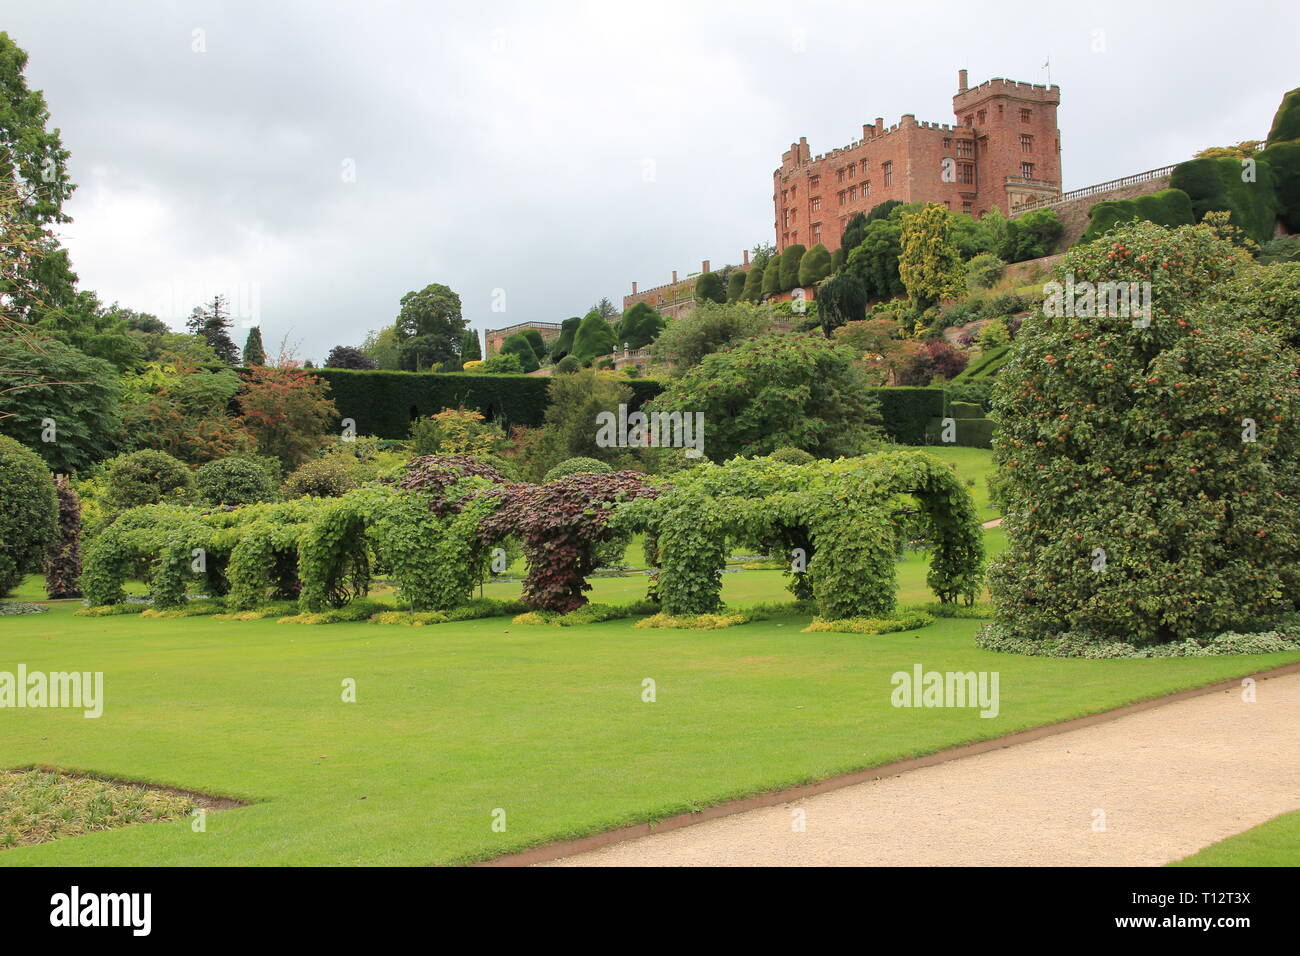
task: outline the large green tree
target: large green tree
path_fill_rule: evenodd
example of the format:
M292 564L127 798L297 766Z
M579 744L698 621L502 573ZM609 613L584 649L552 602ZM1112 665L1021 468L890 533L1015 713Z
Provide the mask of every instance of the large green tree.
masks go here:
M705 455L718 463L738 455L765 455L784 447L799 448L821 458L858 455L880 437L881 415L851 349L835 345L818 335L769 335L744 341L729 350L708 355L646 406L649 411L704 413Z
M243 350L243 360L246 365L266 365L266 355L261 334L260 327L255 325L249 330Z
M402 368L413 371L431 368L458 358L461 341L467 322L462 315L462 303L459 295L443 284L433 283L418 291L410 291L400 299L400 309L395 324L396 336L400 344L400 363Z
M0 338L0 430L33 450L56 472L69 473L84 469L110 455L121 441L123 431L120 406L121 389L115 367L58 341L46 340L33 347L19 337Z
M771 306L756 306L746 303L723 305L705 302L686 315L675 319L664 328L655 341L652 350L655 362L670 365L677 373L693 367L707 355L731 347L739 342L762 334L768 330L776 314Z
M213 297L212 301L195 307L186 323L187 329L192 333L202 336L222 361L229 365L237 365L239 361L239 351L230 335L231 324L227 302L223 295L218 294Z
M952 215L943 205L932 203L903 214L900 242L899 274L909 296L913 312L918 315L935 306L943 299L958 296L965 288L965 274L960 255L952 236Z

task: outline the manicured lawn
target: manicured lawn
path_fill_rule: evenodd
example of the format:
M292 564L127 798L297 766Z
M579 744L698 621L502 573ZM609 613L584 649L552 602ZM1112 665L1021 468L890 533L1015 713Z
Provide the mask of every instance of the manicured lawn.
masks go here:
M739 795L794 784L1108 708L1299 659L1300 653L1229 659L1066 661L1003 656L972 648L975 621L945 620L923 630L876 637L799 631L807 619L790 617L711 632L633 629L629 620L569 628L512 626L505 618L423 628L358 624L310 626L189 619L77 618L66 603L41 616L0 618L0 669L104 671L105 713L97 720L69 710L0 710L0 769L40 764L252 800L254 805L209 815L206 833L194 833L186 820L110 831L0 852L4 864L428 864L466 861L635 821L657 818ZM972 709L905 709L891 707L891 675L916 663L935 670L1000 672L1001 714L984 720ZM768 584L764 599L774 599L775 571L727 575L731 594ZM341 702L342 681L356 680L358 703ZM642 680L656 681L657 702L642 702ZM490 826L497 807L507 814L504 834ZM638 579L606 579L600 592Z
M1235 867L1244 866L1293 867L1300 866L1300 810L1274 818L1263 824L1214 844L1185 859L1168 865L1179 867Z

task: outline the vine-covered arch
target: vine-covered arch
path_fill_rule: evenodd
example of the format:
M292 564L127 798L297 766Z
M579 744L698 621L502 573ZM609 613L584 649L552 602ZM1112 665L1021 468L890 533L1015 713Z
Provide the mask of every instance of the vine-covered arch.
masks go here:
M721 606L721 575L731 544L744 541L789 557L794 549L801 549L804 571L792 570L792 589L798 596L815 598L821 615L835 618L888 615L895 608L895 507L904 495L916 498L928 541L935 547L928 583L942 602L973 601L982 574L983 548L977 513L969 494L949 468L922 452L892 451L859 458L791 465L764 459L735 459L720 466L704 465L683 474L656 499L625 505L618 524L654 533L657 539L660 571L656 589L666 614L714 613Z

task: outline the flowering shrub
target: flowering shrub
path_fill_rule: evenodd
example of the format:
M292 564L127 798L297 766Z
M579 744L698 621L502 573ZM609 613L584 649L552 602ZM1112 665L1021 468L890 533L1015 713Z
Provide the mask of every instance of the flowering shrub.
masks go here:
M1203 224L1168 230L1150 223L1134 223L1069 252L1058 268L1058 279L1150 283L1153 314L1147 326L1128 316L1047 315L1040 307L1027 319L994 386L995 455L1001 467L1008 545L989 573L999 633L1010 639L1054 641L1067 632L1081 639L1149 644L1184 640L1227 629L1256 629L1300 594L1300 474L1297 470L1300 359L1275 332L1243 325L1221 292L1242 266L1244 253Z

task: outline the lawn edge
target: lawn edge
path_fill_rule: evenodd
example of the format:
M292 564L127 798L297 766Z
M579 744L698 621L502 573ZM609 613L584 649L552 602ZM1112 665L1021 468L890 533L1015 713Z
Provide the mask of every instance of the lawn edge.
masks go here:
M1079 729L1113 721L1129 715L1180 701L1240 687L1241 681L1249 677L1258 681L1300 673L1300 661L1143 700L1107 710L1019 731L1003 736L942 749L925 755L899 760L829 777L812 783L726 800L700 810L677 814L658 821L628 825L576 838L549 842L526 849L467 864L472 867L529 866L542 863L752 810L789 803L828 792L1035 741Z

